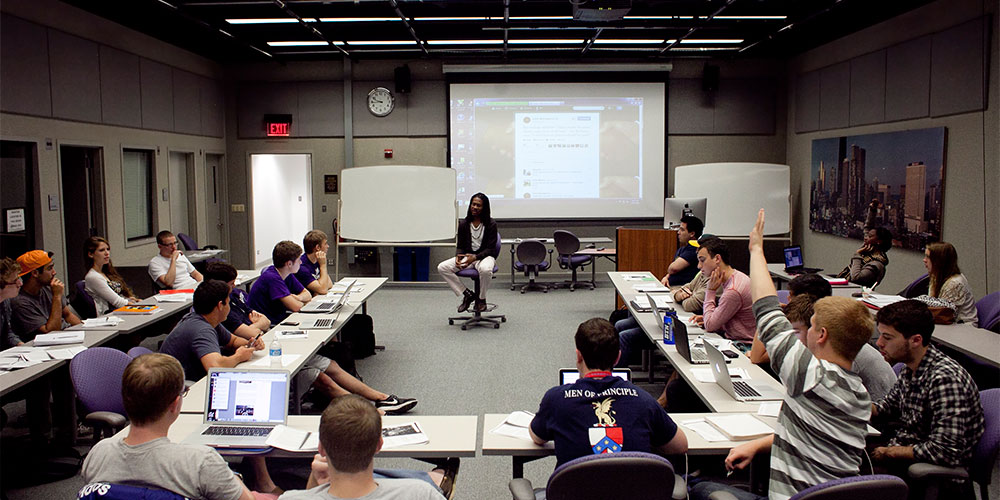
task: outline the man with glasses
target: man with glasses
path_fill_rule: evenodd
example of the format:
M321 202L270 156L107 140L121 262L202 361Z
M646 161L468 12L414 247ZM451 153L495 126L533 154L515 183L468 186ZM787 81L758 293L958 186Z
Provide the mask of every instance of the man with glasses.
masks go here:
M195 289L204 278L194 266L177 248L177 240L174 234L169 231L165 230L158 233L156 237L159 250L159 254L153 257L148 266L149 275L159 286L169 289Z
M10 299L17 296L22 285L22 281L19 276L20 268L16 261L10 258L2 258L0 262L0 279L2 286L0 290L0 351L8 348L23 344L23 343L14 332L11 323L12 312Z
M65 295L65 285L57 278L52 259L52 253L41 250L32 250L18 257L17 262L20 267L20 274L23 284L17 296L12 299L12 324L14 331L22 341L26 342L34 339L37 334L61 330L82 322L68 306L68 301Z

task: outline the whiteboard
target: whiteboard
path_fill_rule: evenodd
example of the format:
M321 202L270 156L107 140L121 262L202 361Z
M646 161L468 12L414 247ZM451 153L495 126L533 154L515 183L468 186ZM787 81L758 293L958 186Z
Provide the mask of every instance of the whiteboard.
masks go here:
M389 166L354 167L342 170L340 236L347 239L377 242L425 242L455 238L457 226L456 191L456 175L454 169L429 166Z
M705 226L705 232L719 236L748 236L755 222L759 209L764 207L766 215L765 235L787 234L790 230L790 167L786 165L762 163L731 163L709 163L676 167L674 196L680 198L708 198Z

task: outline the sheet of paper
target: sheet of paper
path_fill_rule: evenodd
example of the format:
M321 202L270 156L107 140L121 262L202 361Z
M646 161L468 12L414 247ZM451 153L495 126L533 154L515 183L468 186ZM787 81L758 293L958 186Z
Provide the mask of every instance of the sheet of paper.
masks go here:
M664 308L669 307L673 302L672 296L669 294L650 294L658 308ZM641 295L638 295L632 300L639 308L644 309L650 308L649 302L645 294Z
M530 424L534 417L533 413L525 411L514 411L506 418L504 422L513 426L527 428Z
M691 369L691 372L695 379L703 383L713 383L716 381L710 367L696 367ZM741 367L728 367L729 372L731 377L735 379L748 380L750 377L747 371Z
M667 292L670 290L664 286L659 281L654 283L641 283L633 284L632 287L636 292Z
M276 330L274 333L275 338L279 340L306 339L308 339L308 333L302 330Z
M39 347L35 347L28 345L21 345L23 346L18 346L7 349L0 352L0 357L4 357L19 358L23 354L28 353L34 351L40 351L44 352L44 349Z
M62 348L50 349L46 351L51 358L57 360L70 360L78 354L87 349L86 347L81 345L82 346L74 346L66 348Z
M193 294L177 293L179 294L170 294L166 295L160 294L154 296L158 303L182 303L193 300Z
M290 451L317 451L318 449L318 432L311 432L283 425L277 425L267 437L266 444L272 447ZM317 435L316 441L317 446L309 448L310 438L313 433Z
M291 364L295 362L301 355L297 354L282 354L282 367L287 367ZM249 366L258 367L264 367L262 368L270 367L270 356L263 356L262 358L249 363Z
M716 429L709 424L703 419L696 419L683 422L682 425L694 431L701 437L707 441L712 442L729 441L726 437Z
M905 298L898 295L887 295L871 293L867 298L863 298L862 300L867 303L880 308L899 301L905 300Z
M491 433L515 438L527 441L532 442L528 428L515 426L506 423L502 423L490 431Z
M85 332L77 330L78 331L57 331L45 334L38 334L32 343L36 346L44 346L70 344L82 343L85 339Z
M416 422L411 422L382 428L383 443L383 449L392 448L410 445L428 443L429 439L422 431Z
M110 315L101 317L84 319L82 322L84 328L114 327L121 323L123 319L116 316Z
M777 417L781 408L782 402L762 402L758 410L757 414L762 416L766 416Z

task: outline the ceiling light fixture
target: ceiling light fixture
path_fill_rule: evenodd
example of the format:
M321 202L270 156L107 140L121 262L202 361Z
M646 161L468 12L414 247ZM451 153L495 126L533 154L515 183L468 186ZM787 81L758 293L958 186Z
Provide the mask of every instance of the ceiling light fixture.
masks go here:
M226 19L227 23L235 25L252 24L273 24L294 23L298 23L298 20L293 18L236 18L232 19ZM316 22L316 19L312 18L304 18L302 19L308 22Z

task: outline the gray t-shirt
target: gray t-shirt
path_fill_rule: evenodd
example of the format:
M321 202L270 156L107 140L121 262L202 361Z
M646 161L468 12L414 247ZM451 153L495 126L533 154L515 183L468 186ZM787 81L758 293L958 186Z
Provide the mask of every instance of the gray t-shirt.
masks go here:
M11 304L9 300L0 302L0 351L15 346L21 341L15 333L11 325Z
M174 357L181 363L187 380L198 380L208 375L200 359L204 356L213 353L221 353L221 347L227 345L231 338L231 333L221 324L213 328L203 316L192 311L185 314L164 341L160 348L160 352Z
M856 356L851 370L860 376L863 384L868 391L872 401L879 401L885 396L896 382L897 377L892 368L877 349L867 342Z
M37 296L27 293L23 288L18 295L11 299L12 314L12 325L15 333L25 342L32 341L39 332L39 328L45 325L48 321L51 311L53 296L50 286L43 286ZM65 293L61 299L63 309L69 305ZM60 329L66 329L70 325L62 319Z
M223 458L214 450L206 446L172 443L165 437L134 446L126 445L120 436L114 436L96 444L85 459L80 474L87 483L104 482L168 490L186 497L208 500L237 500L242 494L244 487L232 472Z
M355 500L443 500L444 498L435 488L425 481L417 479L376 479L378 486L372 493ZM286 492L280 496L278 500L339 500L340 497L334 497L328 492L329 484L324 484L309 490L298 490Z

